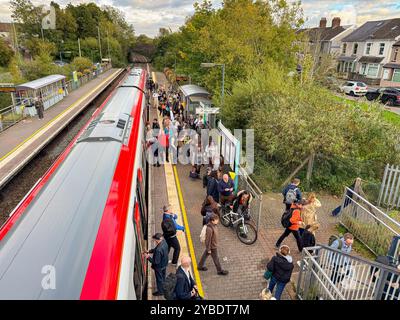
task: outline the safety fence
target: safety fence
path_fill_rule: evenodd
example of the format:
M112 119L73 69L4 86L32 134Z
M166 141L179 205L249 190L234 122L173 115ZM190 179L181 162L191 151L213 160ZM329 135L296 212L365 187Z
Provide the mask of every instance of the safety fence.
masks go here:
M346 188L344 193L339 222L373 252L377 255L385 255L391 243L393 236L400 235L400 223L393 219L381 210L352 190L348 188Z
M303 249L297 286L297 295L299 299L304 300L400 300L400 273L399 269L379 263L374 262L361 258L349 255L326 246L321 245L315 247Z
M380 191L378 201L378 206L383 206L389 209L400 208L400 166L396 166L387 164L385 168L384 176L383 177Z
M24 104L19 104L10 106L1 110L0 111L0 132L1 132L12 126L22 120L28 116L30 116L30 112L25 110L30 109L28 108L25 109L25 105L30 102L25 100ZM103 68L96 72L92 72L83 76L79 78L77 82L71 80L66 83L66 94L67 94L81 87L92 80L96 78L101 74L111 69L111 64L106 64Z

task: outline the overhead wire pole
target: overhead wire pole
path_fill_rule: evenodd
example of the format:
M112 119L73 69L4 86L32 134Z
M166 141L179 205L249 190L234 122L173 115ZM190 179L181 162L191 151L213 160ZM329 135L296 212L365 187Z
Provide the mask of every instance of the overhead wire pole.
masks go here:
M110 47L109 38L109 33L107 30L107 41L108 51L108 55L109 63L111 63Z
M101 43L100 30L99 26L97 26L98 32L99 49L100 51L100 64L102 61L102 50Z
M80 38L78 38L78 45L79 53L79 57L81 57L81 49L80 42Z

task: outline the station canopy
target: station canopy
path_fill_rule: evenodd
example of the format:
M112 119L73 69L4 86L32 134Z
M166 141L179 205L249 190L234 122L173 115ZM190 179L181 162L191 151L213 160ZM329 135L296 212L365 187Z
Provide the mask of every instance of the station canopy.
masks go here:
M210 94L205 88L195 85L189 84L191 85L184 85L180 87L181 90L185 97L195 96L199 96L203 95L205 96L209 96Z
M66 77L62 75L50 75L45 77L29 82L16 86L16 90L18 91L23 90L37 90L57 82L65 79Z

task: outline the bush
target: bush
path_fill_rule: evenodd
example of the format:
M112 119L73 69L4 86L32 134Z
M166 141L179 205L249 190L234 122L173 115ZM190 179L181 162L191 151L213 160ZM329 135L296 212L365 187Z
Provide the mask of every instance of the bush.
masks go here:
M221 108L221 116L225 125L232 128L255 129L255 149L261 164L255 175L262 174L261 178L255 178L258 182L265 178L274 179L262 184L274 186L277 181L284 181L311 153L316 155L312 180L310 188L341 194L344 186L352 183L357 176L370 181L379 181L386 163L395 163L400 161L400 154L398 150L398 128L384 119L381 107L372 104L365 110L349 106L342 101L338 101L333 94L305 77L301 82L295 77L288 77L286 69L269 62L265 66L250 70L248 80L239 80L234 84L232 94L227 96L224 108ZM301 178L305 178L307 166L297 174Z
M92 68L93 64L91 60L87 58L83 57L77 57L73 59L74 60L70 63L74 66L75 70L84 73L85 71L86 70ZM89 71L90 73L90 70Z

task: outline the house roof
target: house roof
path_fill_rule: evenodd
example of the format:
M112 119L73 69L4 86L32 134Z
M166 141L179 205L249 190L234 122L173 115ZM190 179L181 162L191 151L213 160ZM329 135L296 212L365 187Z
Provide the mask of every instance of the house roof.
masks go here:
M9 32L11 31L11 27L12 27L11 23L0 23L0 32Z
M333 27L320 28L318 27L313 28L301 29L297 32L306 34L311 42L328 41L332 40L335 37L341 33L346 30L346 28L342 26L341 26L333 28Z
M400 69L400 64L390 63L386 64L382 67L386 68L399 69Z
M379 63L385 58L383 57L366 56L362 56L359 60L358 62L363 63Z
M16 89L17 91L22 90L36 90L61 80L65 79L66 77L62 75L52 75L42 78L26 83L17 86Z
M348 62L352 62L356 61L357 57L358 56L340 56L336 59L339 61Z
M396 18L394 19L374 21L369 21L365 23L343 39L342 42L362 42L368 40L380 39L385 40L395 39L396 37L400 36L400 18Z

